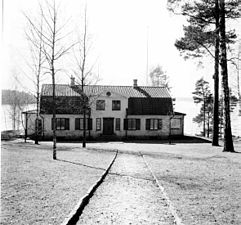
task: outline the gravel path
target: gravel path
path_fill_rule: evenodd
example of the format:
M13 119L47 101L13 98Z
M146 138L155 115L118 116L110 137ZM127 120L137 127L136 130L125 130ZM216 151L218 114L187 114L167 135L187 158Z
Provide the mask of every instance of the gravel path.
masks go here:
M141 156L128 154L120 154L117 158L109 174L103 183L99 188L86 207L78 223L76 224L152 224L167 225L174 224L174 219L169 211L168 206L161 192L154 181L152 176L145 164Z

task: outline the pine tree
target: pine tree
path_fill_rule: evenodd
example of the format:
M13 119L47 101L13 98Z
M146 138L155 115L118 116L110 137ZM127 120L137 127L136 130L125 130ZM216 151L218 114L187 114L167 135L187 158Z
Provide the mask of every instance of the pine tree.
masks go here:
M195 90L193 93L194 96L193 97L195 103L197 104L202 103L202 107L201 108L200 113L196 119L193 120L200 123L203 122L203 135L205 138L206 134L206 127L208 116L206 119L206 115L209 108L208 109L208 104L210 104L210 97L211 93L210 92L209 83L202 78L198 80L195 85ZM201 116L203 118L200 120ZM208 123L209 125L209 122Z
M179 40L175 43L176 47L183 53L185 53L185 58L194 57L202 57L207 52L215 59L214 68L214 93L213 134L213 138L212 145L218 145L218 129L219 119L218 115L219 97L219 62L220 32L220 9L219 0L205 0L189 2L185 2L177 0L169 0L169 7L173 12L175 7L179 4L181 9L180 13L188 18L189 25L184 27L184 37ZM239 5L240 7L241 1L239 0L233 1L227 1L224 13L227 18L236 18L240 16ZM225 31L225 41L232 43L236 36L233 31ZM215 47L215 54L212 53L211 47ZM179 3L183 3L181 7Z

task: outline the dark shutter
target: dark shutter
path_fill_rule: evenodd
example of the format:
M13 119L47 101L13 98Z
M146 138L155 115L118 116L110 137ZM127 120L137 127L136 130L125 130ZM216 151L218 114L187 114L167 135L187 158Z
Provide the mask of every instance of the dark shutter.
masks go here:
M146 119L146 130L150 130L150 119Z
M75 130L80 130L80 118L75 118Z
M120 130L120 123L121 119L120 118L116 118L116 123L115 128L116 130Z
M53 119L52 117L51 124L51 128L53 131Z
M128 119L124 119L124 130L128 130Z
M92 130L92 118L88 118L88 130Z
M140 130L140 119L136 119L136 130Z
M158 129L160 129L161 131L162 127L162 119L158 119Z
M65 121L65 130L69 130L69 118L66 118Z

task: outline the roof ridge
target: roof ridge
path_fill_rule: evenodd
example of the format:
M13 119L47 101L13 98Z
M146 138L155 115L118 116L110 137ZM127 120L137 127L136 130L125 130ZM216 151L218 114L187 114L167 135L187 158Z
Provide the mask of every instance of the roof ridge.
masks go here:
M169 98L171 97L169 92L168 89L162 86L161 87L147 86L138 86L136 87L132 86L110 85L100 85L95 84L93 85L85 85L84 92L88 93L95 92L95 93L109 90L118 93L127 97L142 97L161 98L165 97ZM66 95L69 96L74 96L77 94L75 88L69 84L56 84L56 94L62 96ZM50 84L44 84L42 85L42 89L41 91L42 95L52 95L51 91L53 87L53 85L49 83ZM80 85L75 85L77 89L78 87L79 89Z
M91 85L87 84L83 86L100 86L105 87L103 86L108 87L129 87L134 88L133 86L129 85L109 85L103 84L105 85L97 84L92 85L90 84ZM166 88L168 87L162 86L139 86L139 85L136 87L145 88ZM60 84L56 83L55 85L70 86L72 85L69 84ZM41 84L44 85L53 85L50 83L46 84ZM79 85L81 84L77 85L75 86L81 86Z
M139 86L137 87L146 88L166 88L168 87L162 86Z

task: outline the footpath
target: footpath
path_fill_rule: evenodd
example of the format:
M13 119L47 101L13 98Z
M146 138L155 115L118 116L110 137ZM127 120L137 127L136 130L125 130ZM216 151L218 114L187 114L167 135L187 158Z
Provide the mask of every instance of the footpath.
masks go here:
M175 219L171 213L165 197L162 193L141 155L135 154L119 154L109 173L104 181L98 189L84 210L77 224L146 224L152 224L167 225L176 224Z

